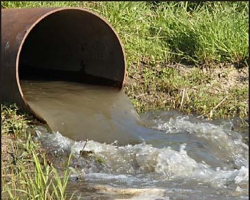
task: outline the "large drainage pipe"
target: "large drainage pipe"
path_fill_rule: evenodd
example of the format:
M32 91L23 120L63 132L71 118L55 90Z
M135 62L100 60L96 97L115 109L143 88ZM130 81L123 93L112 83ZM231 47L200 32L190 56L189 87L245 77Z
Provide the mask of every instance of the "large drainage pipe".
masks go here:
M119 38L109 23L96 14L86 9L74 8L34 8L30 9L2 9L1 50L2 61L0 70L0 80L1 88L0 92L1 102L11 102L15 103L25 110L35 115L36 117L45 122L43 118L31 108L26 100L21 87L20 80L27 78L44 79L49 78L80 82L104 84L113 86L121 89L123 84L126 69L125 56L124 51Z

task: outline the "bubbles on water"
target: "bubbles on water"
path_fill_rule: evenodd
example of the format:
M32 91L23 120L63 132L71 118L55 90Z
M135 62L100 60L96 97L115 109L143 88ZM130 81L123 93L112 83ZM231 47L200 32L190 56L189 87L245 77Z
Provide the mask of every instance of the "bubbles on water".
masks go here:
M73 153L74 157L72 161L72 166L79 170L85 181L101 184L107 184L116 187L120 186L129 187L157 187L172 188L181 187L184 194L185 189L191 187L193 192L198 189L210 193L214 190L219 189L220 195L229 194L228 191L233 191L238 196L248 194L248 182L249 178L248 169L248 146L241 141L241 136L236 132L228 129L222 126L199 120L194 121L187 117L176 117L165 121L158 119L153 122L157 124L157 128L162 130L164 134L183 137L194 137L194 140L185 142L180 140L179 148L174 148L170 145L160 148L154 146L148 143L143 143L132 145L119 146L115 143L111 144L100 143L92 140L79 142L70 140L59 133L45 134L39 134L40 139L48 146L59 151L69 152ZM192 151L202 152L200 156L206 156L206 153L224 161L221 166L211 166L206 162L196 158L190 154L190 144L194 145ZM227 166L226 162L233 163Z
M239 173L237 175L234 180L235 180L235 183L238 184L242 182L246 182L244 183L248 182L249 176L249 169L244 166L243 166L239 169L241 170L238 170Z
M199 163L190 157L188 155L185 149L186 144L183 144L180 151L173 150L169 147L160 149L151 146L151 145L142 143L142 144L122 146L117 146L109 144L104 144L93 141L87 141L74 142L68 139L57 132L46 136L48 137L46 141L52 143L47 145L56 147L60 150L66 151L70 149L73 154L78 158L80 157L80 153L83 149L87 152L92 152L102 160L105 167L101 169L102 173L123 174L150 173L159 173L165 180L183 177L188 178L195 178L206 181L214 181L228 178L235 179L236 184L237 183L241 182L241 177L243 181L248 177L248 173L243 166L240 170L232 170L226 171L219 168L216 170L211 169L209 166L203 163ZM87 170L93 173L101 172L93 170ZM81 167L84 167L83 162Z
M51 133L45 132L41 133L41 128L39 127L37 127L35 133L36 131L37 137L37 139L42 142L43 145L48 148L53 149L58 152L63 151L61 152L67 151L65 152L70 152L70 149L73 143L73 141L68 138L65 137L58 132L55 132Z
M154 122L153 128L163 131L166 134L174 135L182 133L185 133L189 135L189 137L196 137L198 142L208 150L208 151L212 150L214 151L209 153L214 155L213 157L223 161L225 165L226 164L233 165L233 167L237 167L239 169L243 163L248 163L248 152L249 148L242 140L242 136L237 132L230 129L230 126L223 124L214 124L210 121L203 120L197 119L193 117L187 116L177 116L173 118L171 117L166 121L166 115L157 113ZM144 120L148 120L144 115Z

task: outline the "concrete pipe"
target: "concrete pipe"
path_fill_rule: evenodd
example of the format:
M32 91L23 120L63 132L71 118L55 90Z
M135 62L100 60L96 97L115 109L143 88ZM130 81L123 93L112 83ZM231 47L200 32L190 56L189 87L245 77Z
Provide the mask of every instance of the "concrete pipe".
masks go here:
M88 82L111 85L122 89L126 69L125 56L124 51L119 38L109 23L96 14L88 10L79 8L29 8L27 9L2 9L2 25L1 50L2 62L0 71L1 95L1 102L10 102L15 103L25 110L32 113L41 120L45 121L39 114L34 112L26 100L21 87L20 80L30 77L37 79L41 78L65 80L80 82Z

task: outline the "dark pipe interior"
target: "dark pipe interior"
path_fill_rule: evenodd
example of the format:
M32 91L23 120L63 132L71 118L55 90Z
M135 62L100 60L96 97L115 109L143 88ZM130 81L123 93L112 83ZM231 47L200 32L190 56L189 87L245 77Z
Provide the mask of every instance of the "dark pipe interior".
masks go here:
M19 61L19 80L27 79L44 80L59 80L79 82L94 84L109 85L121 87L124 78L125 64L123 52L118 38L108 24L98 17L91 13L85 11L84 10L63 10L49 15L35 25L27 37L21 51Z

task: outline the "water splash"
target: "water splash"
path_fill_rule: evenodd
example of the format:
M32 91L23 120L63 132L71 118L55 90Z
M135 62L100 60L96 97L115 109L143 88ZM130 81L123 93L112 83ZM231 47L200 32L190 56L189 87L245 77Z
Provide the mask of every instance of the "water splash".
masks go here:
M203 199L210 199L211 195L215 198L224 199L245 198L248 194L249 181L248 166L248 146L242 142L240 134L223 126L214 124L204 120L199 120L180 116L165 121L159 118L153 122L151 120L151 131L153 134L154 129L161 130L163 135L169 135L172 141L167 141L165 146L158 147L147 142L131 145L120 146L115 143L111 144L100 143L92 140L86 141L74 141L62 136L60 133L46 134L40 134L39 140L45 145L63 152L69 152L73 153L74 157L72 161L72 166L79 170L76 176L81 177L86 181L90 183L105 185L113 188L147 188L164 190L151 199L171 198L175 196L173 191L179 188L182 193L197 199L199 191L205 198ZM210 156L222 161L221 166L215 165L210 165L206 162L207 158L201 159L195 159L194 152L199 152L202 148L206 150L206 154L198 154L208 157ZM186 134L192 138L192 142L185 139L179 140L180 135L186 138ZM139 195L134 195L134 199L146 198ZM82 152L90 152L90 154L82 155ZM192 143L197 143L198 145L190 146ZM158 135L156 134L155 141Z
M77 139L67 137L74 130L68 129L68 134L57 132L50 133L42 127L36 127L37 138L54 158L56 164L59 168L69 154L73 154L71 166L75 170L68 188L75 191L77 189L80 194L84 193L84 199L97 198L97 193L88 191L99 191L100 199L110 199L110 195L117 199L228 199L248 199L249 176L248 172L249 164L249 146L243 142L241 133L233 130L231 122L217 122L199 119L191 115L187 116L181 113L173 111L163 112L150 112L142 114L140 118L126 98L124 102L124 93L109 93L109 95L95 87L89 87L88 95L82 95L83 90L87 91L83 86L72 87L70 83L70 95L61 84L56 83L57 95L53 103L44 114L61 126L61 120L71 120L72 124L77 126ZM44 93L35 97L42 100L39 109L43 109L50 99L53 91ZM31 104L37 100L33 98L33 92L37 92L39 84L31 88L28 84L28 89L25 93ZM65 100L77 99L78 105L87 105L79 111L78 107L71 103L65 107ZM105 100L99 109L95 107L103 96ZM93 138L88 140L84 137L86 132ZM90 113L95 120L90 119L86 113ZM59 109L64 107L68 112ZM105 140L108 134L110 140ZM45 84L44 88L51 88ZM127 144L131 138L132 143ZM84 121L85 125L80 124ZM107 107L106 101L109 102ZM84 182L85 186L81 187Z

